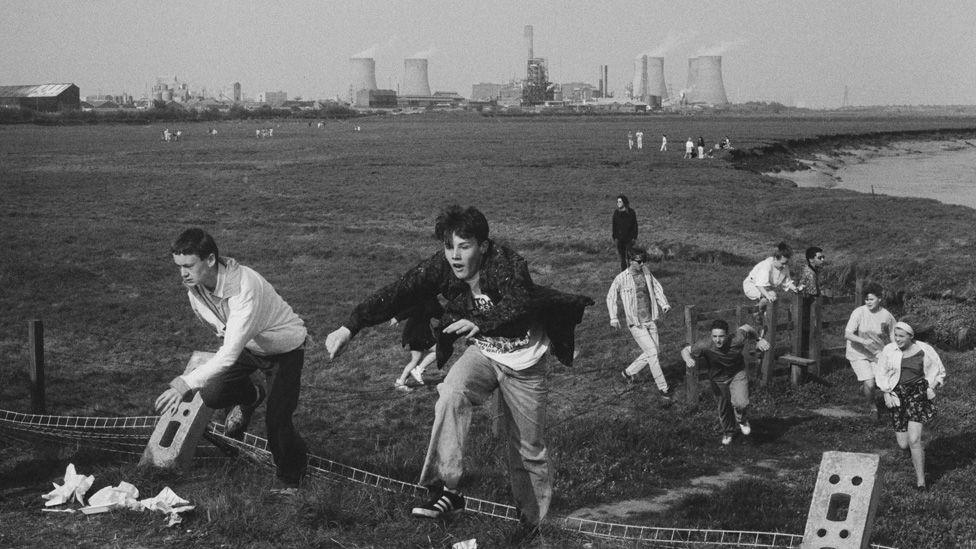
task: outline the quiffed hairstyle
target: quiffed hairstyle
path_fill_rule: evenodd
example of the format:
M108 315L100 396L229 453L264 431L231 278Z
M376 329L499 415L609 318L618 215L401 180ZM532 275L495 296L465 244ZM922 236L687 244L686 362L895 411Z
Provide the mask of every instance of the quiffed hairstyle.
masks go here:
M219 261L219 255L217 246L212 236L201 228L190 228L181 233L171 246L171 253L174 255L195 255L202 259L206 259L211 253Z
M724 330L727 334L730 329L728 324L725 320L717 319L712 322L710 326L710 330L719 329Z
M626 195L621 194L616 196L617 199L621 200L625 208L629 208L629 201Z
M880 284L876 283L868 283L864 288L862 292L862 300L866 299L869 294L874 295L880 299L884 298L883 297L883 288Z
M631 246L627 251L626 255L628 260L638 260L646 263L649 258L647 251L643 247L637 246Z
M475 238L479 244L486 241L489 235L489 226L486 218L478 209L471 207L464 209L457 205L453 205L448 207L439 214L435 221L434 236L448 246L455 234L463 239Z
M777 249L775 253L774 252L774 257L778 259L784 258L788 259L792 257L793 253L792 248L788 244L784 242L777 243Z
M805 256L808 261L814 259L818 253L822 253L823 249L816 246L812 246L807 248L805 252Z

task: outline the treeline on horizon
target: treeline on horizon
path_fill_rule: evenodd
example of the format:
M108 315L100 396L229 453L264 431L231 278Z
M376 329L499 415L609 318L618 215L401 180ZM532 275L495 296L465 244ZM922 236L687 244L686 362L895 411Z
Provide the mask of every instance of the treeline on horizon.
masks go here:
M360 116L358 112L344 105L331 105L313 110L278 109L267 106L251 110L235 105L225 112L216 109L200 110L186 110L179 108L124 109L99 112L73 109L56 112L41 112L25 108L0 108L0 124L75 125L109 123L134 124L144 124L167 121L190 122L215 122L233 120L255 120L288 118L297 119L342 119Z

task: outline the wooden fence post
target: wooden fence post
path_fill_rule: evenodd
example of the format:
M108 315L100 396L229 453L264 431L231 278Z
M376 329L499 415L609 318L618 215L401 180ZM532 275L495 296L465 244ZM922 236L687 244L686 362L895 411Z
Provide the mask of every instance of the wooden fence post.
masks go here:
M44 350L43 324L41 320L29 320L28 325L28 333L30 352L28 371L30 381L31 403L32 412L36 414L46 414L45 399Z
M766 326L765 333L765 338L771 348L763 354L761 364L760 385L766 388L771 380L773 368L776 342L777 308L777 300L766 305L765 317L764 321Z
M689 368L686 367L686 398L688 403L692 405L697 405L699 399L698 370L697 366ZM684 316L686 332L686 341L688 345L693 345L697 339L696 329L697 321L697 313L694 305L686 305L684 311Z
M822 324L823 320L822 309L822 296L817 296L811 301L809 315L810 330L809 341L809 358L814 361L809 367L809 372L813 375L820 376L821 354L823 344L822 337Z
M803 357L805 349L804 350L803 332L804 324L807 319L804 314L803 297L799 292L792 294L793 302L793 309L791 317L792 330L791 337L791 351L794 356Z

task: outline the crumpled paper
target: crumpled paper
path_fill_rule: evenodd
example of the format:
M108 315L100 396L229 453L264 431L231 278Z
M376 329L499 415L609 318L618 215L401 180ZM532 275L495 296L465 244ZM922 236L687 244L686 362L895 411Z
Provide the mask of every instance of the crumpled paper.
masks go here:
M169 515L168 526L172 526L180 523L183 519L178 515L180 513L194 509L196 506L190 505L188 501L175 494L168 486L163 488L157 496L144 499L139 502L144 508L150 511L160 511Z
M477 549L478 547L476 539L472 538L464 541L457 542L452 545L452 549Z
M91 496L88 501L88 507L91 508L101 507L107 510L123 508L140 511L145 507L138 501L139 491L135 486L122 480L117 487L104 487Z
M94 476L90 476L78 475L73 464L69 463L66 468L63 485L59 486L55 483L53 483L55 489L41 497L46 500L45 507L56 506L70 501L73 495L80 504L84 505L83 497L93 484L94 480Z

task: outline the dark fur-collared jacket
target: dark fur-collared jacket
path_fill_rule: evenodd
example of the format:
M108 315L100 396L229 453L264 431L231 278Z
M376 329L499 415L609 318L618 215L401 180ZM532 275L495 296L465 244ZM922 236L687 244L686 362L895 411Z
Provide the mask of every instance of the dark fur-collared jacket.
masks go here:
M440 327L445 327L459 319L467 319L474 323L483 335L514 338L524 336L532 324L540 323L550 339L550 351L563 365L572 366L574 350L575 327L581 320L585 308L595 303L587 296L566 293L533 284L525 259L510 249L490 241L481 263L479 281L481 291L491 298L494 306L486 311L477 309L468 284L455 276L443 251L437 252L408 271L397 280L374 293L354 309L345 325L354 335L362 329L388 320L399 312L439 296L445 302ZM437 363L441 368L451 356L456 335L440 334L437 346Z

